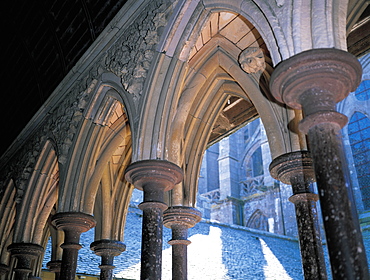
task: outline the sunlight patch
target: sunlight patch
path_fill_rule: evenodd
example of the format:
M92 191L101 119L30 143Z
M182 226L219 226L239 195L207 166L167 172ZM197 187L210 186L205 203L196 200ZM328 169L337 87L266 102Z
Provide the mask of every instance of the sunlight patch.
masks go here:
M272 279L290 280L294 280L288 274L281 263L280 262L268 246L263 239L259 238L261 245L263 254L267 264L265 265L263 269L264 271L265 279L274 280Z

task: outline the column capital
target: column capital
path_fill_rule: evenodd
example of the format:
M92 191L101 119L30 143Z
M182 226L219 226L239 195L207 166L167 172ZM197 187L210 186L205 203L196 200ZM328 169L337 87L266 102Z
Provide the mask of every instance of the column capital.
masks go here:
M29 258L30 259L35 259L40 256L44 252L44 248L40 245L31 243L13 243L7 247L7 249L13 257L22 257L24 256Z
M294 178L298 176L303 176L306 182L310 183L315 181L315 175L313 167L313 161L309 152L307 151L296 151L281 155L274 159L271 163L269 167L270 173L273 178L279 180L285 184L292 185Z
M313 127L320 124L336 124L340 130L348 121L346 116L340 113L336 112L336 103L342 100L351 92L355 90L361 81L362 67L357 58L348 52L332 48L328 49L324 49L314 49L302 52L284 61L277 66L272 75L270 81L270 87L272 95L279 101L282 102L295 109L302 109L305 116L303 120L299 123L299 130L306 134Z
M201 219L201 212L196 209L191 207L181 206L173 206L168 208L168 209L164 211L164 218L163 222L166 227L170 228L174 225L183 225L187 227L188 228L194 227Z
M271 92L275 99L295 109L302 109L302 97L307 94L313 94L318 98L328 95L332 96L334 102L338 102L344 99L348 94L356 89L361 80L362 67L357 58L348 52L332 48L324 48L320 49L314 49L302 52L293 56L279 64L274 71L270 80L270 86ZM322 105L315 102L316 109ZM313 92L319 88L320 92Z
M6 248L10 253L12 257L17 257L17 265L15 269L14 269L16 273L15 278L18 279L24 279L28 278L28 274L32 272L32 266L31 268L32 260L36 259L43 254L44 248L38 244L28 243L13 243Z
M94 217L88 214L80 212L62 212L55 214L52 218L52 225L56 227L59 230L71 230L75 231L79 233L82 233L87 231L94 227L96 224Z
M91 243L90 248L96 255L101 256L109 255L110 256L117 256L119 255L126 250L126 246L123 242L115 240L101 239L103 240L98 240Z
M154 188L162 188L163 192L170 190L177 184L181 182L183 178L183 172L181 168L175 164L171 162L164 160L144 160L135 162L128 166L125 172L125 177L127 181L133 184L137 188L145 191L145 188L150 188L154 186Z

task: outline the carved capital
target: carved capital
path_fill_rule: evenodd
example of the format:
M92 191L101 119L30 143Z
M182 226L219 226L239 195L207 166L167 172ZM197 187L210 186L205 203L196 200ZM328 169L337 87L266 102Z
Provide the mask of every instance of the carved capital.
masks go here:
M269 167L270 173L273 178L278 180L286 184L291 185L295 177L302 176L306 182L315 182L315 175L313 167L313 162L309 152L307 151L297 151L285 154L284 154L274 159L271 163Z
M191 207L179 206L173 206L168 208L168 209L164 211L164 216L163 221L165 226L169 228L170 228L174 225L183 225L187 227L188 228L194 227L201 219L201 212L196 209Z
M180 183L183 177L183 172L181 168L175 164L168 161L162 160L142 160L144 161L139 161L132 164L126 169L125 173L125 177L128 182L133 183L135 187L141 190L147 191L151 191L158 190L167 191L173 188L176 184Z
M96 255L101 256L117 256L119 255L126 250L126 246L123 242L115 240L101 239L103 240L98 240L91 243L90 248Z
M318 109L327 105L332 109L333 104L338 102L345 98L348 94L356 89L361 80L362 67L356 58L350 53L337 49L332 48L328 49L314 49L299 53L282 62L277 66L272 75L270 81L270 87L272 95L279 101L295 109L301 109L305 99L309 98L311 102L315 104L314 108Z
M55 214L52 218L52 225L56 227L58 230L69 231L71 230L80 233L86 232L92 228L96 225L96 222L93 216L80 212L63 212Z
M31 272L31 261L42 255L44 251L43 247L37 244L29 243L14 243L10 245L7 248L11 255L11 256L16 257L18 261L16 270L20 271L24 271L23 272L27 273Z

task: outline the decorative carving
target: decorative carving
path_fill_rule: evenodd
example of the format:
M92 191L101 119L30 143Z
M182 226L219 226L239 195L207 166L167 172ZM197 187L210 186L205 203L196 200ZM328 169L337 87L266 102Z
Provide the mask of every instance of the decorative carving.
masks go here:
M220 199L220 189L216 189L216 190L211 191L201 194L200 196L209 199L207 200L211 200L213 202L218 202Z
M103 72L110 71L120 77L124 88L133 95L134 102L138 104L147 74L154 56L155 49L168 18L177 1L161 0L163 1L152 1L146 8L130 25L118 40L89 67L67 91L63 87L59 93L63 97L59 103L48 112L48 116L39 127L21 148L4 166L9 172L4 172L8 176L1 179L3 185L7 184L12 177L19 179L14 183L17 187L17 201L21 200L28 181L41 150L46 140L51 138L55 141L58 158L58 162L62 165L66 163L79 125L84 118L83 113L98 83L98 78Z
M239 62L241 67L247 74L256 73L260 71L264 71L266 67L264 53L263 49L256 47L250 47L241 52L241 53L239 57Z
M268 187L264 185L264 175L260 176L249 178L242 182L243 186L242 185L241 196L244 197L249 196L256 193L261 192L266 192L268 189Z
M133 97L136 102L142 94L143 85L154 56L155 47L159 41L160 36L164 27L167 23L167 15L171 12L174 4L169 1L151 1L145 12L141 13L139 17L133 22L120 38L114 46L109 49L104 61L106 68L121 78L123 86Z

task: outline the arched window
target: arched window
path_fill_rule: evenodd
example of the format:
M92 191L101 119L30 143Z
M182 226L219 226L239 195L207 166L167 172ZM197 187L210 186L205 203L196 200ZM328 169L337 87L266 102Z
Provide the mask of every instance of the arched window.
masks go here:
M262 152L261 147L258 147L254 153L252 154L250 164L251 173L251 177L256 177L264 174L263 169Z
M246 223L246 227L252 228L265 231L269 231L268 219L260 209L257 209L251 216Z
M360 188L362 196L363 205L365 210L370 210L370 119L363 114L355 111L348 125L348 134L351 145L354 161L357 173L358 181Z
M355 91L355 95L358 100L363 101L370 99L370 80L364 80Z

